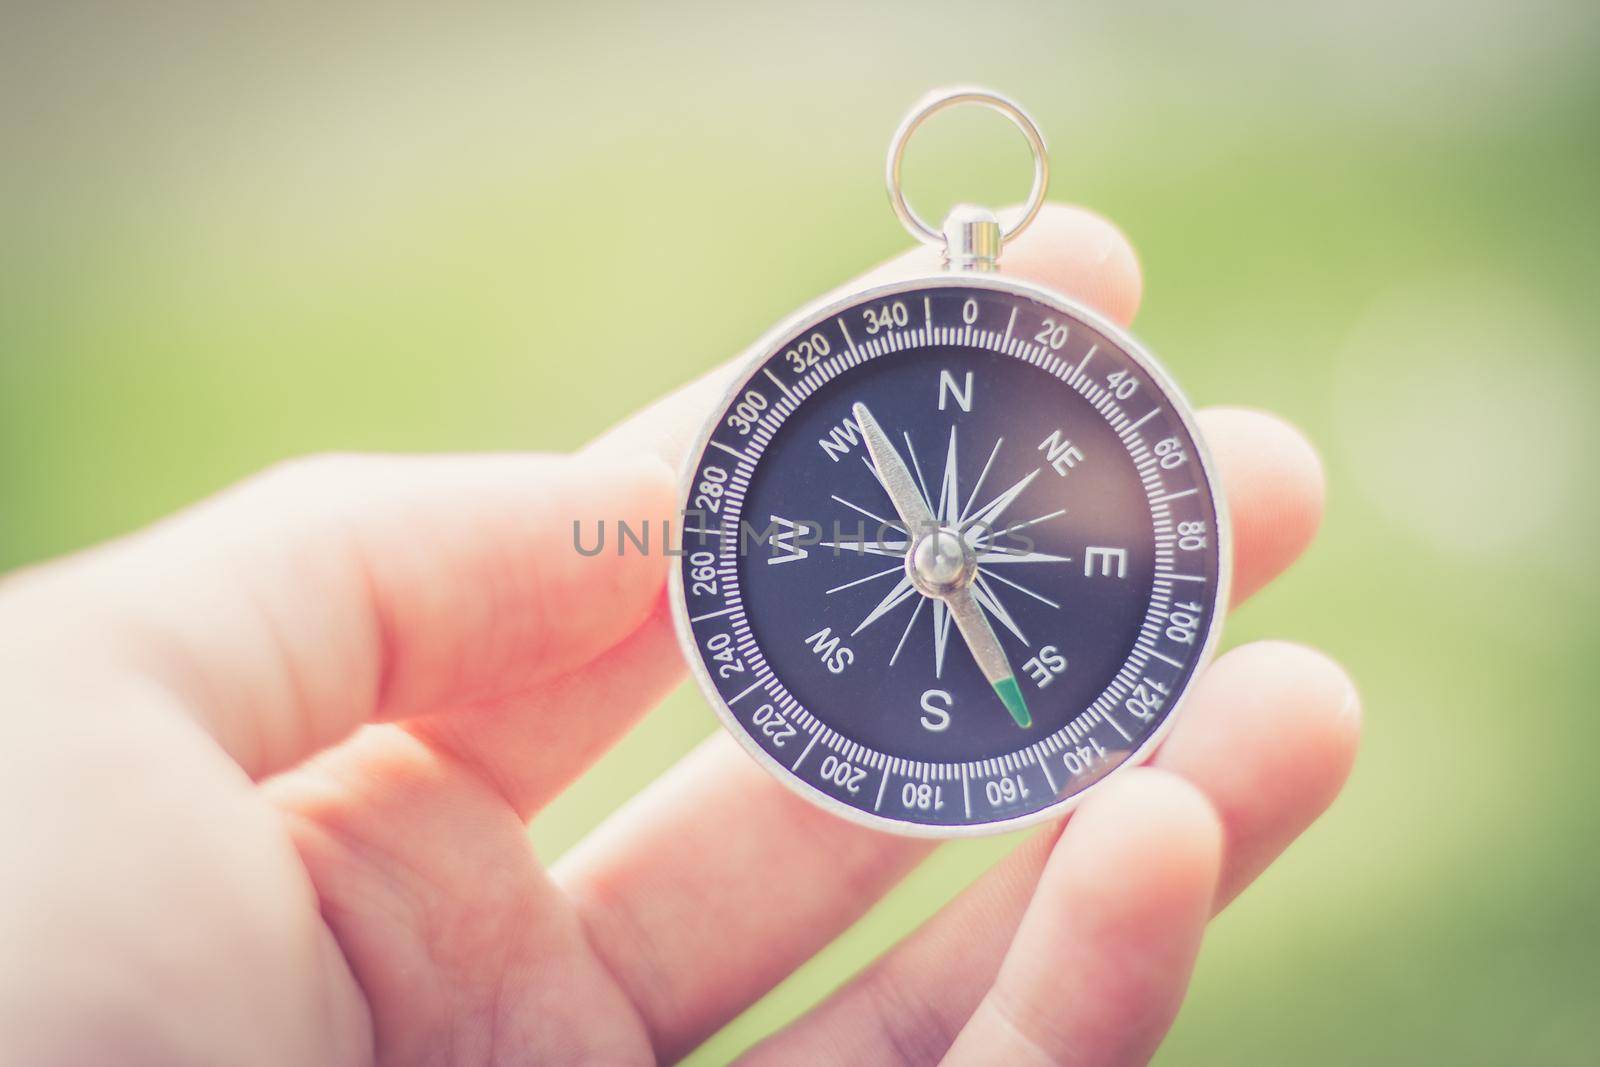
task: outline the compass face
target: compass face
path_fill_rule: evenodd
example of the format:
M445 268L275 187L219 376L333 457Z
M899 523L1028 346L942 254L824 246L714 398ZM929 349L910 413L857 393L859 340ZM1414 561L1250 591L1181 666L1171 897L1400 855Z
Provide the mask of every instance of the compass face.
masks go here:
M807 317L768 346L710 424L685 482L685 532L672 583L680 631L698 679L731 732L779 778L837 813L891 831L937 835L986 832L1060 814L1085 788L1154 747L1215 640L1226 582L1226 532L1207 459L1182 402L1154 363L1113 327L1044 291L989 275L926 279L861 294Z

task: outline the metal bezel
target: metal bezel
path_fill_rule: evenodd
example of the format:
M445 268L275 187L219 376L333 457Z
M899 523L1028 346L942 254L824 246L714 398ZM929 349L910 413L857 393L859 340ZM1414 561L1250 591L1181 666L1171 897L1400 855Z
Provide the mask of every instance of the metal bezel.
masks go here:
M826 295L794 313L763 334L741 357L740 370L706 418L679 470L678 501L687 504L701 458L726 409L745 389L784 340L860 303L926 288L985 288L1044 302L1114 339L1168 398L1194 444L1216 513L1218 562L1215 609L1211 612L1204 641L1187 684L1158 727L1118 767L1073 795L1026 814L992 822L951 825L920 824L893 819L853 807L805 782L759 745L740 724L712 680L690 627L681 566L670 567L669 590L674 628L682 652L701 692L707 697L722 726L753 759L791 791L835 815L862 826L900 836L930 839L947 839L992 836L1062 819L1090 794L1126 769L1147 762L1170 732L1216 652L1229 603L1232 574L1232 527L1216 464L1186 396L1160 361L1128 332L1097 313L1047 287L995 273L938 273L910 277Z

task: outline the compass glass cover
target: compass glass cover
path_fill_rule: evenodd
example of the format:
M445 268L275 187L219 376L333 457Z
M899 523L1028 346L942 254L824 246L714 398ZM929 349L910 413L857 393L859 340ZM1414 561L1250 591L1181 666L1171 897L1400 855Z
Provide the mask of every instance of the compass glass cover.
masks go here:
M1181 401L1124 337L1048 294L999 280L965 278L916 283L859 297L808 320L767 350L712 423L685 484L685 533L674 586L697 675L727 725L769 769L834 811L886 828L938 833L993 829L1049 812L1154 743L1212 644L1225 578L1213 481ZM869 450L864 421L904 460L930 522L910 523L898 511ZM949 581L975 600L1003 656L986 669L932 578Z

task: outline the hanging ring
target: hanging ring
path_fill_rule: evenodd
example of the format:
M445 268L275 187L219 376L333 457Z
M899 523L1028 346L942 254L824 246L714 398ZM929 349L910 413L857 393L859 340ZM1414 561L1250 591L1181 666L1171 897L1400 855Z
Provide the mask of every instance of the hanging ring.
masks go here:
M904 226L914 237L928 244L942 245L946 239L942 231L929 225L908 203L901 182L901 169L907 142L924 121L943 110L965 104L979 105L1000 113L1017 126L1027 140L1033 159L1033 181L1027 202L1020 217L1002 232L1002 241L1009 241L1025 229L1037 215L1045 200L1049 178L1047 149L1042 135L1031 117L1014 101L994 91L975 87L955 87L932 91L916 104L902 121L891 141L887 160L886 180L893 210Z

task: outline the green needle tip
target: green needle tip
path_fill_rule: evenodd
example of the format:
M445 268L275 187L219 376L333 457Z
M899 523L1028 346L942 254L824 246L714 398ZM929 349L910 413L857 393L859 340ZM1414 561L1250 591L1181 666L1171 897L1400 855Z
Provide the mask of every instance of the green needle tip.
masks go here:
M993 683L993 687L1019 727L1027 728L1031 726L1031 716L1019 685L1013 676Z

